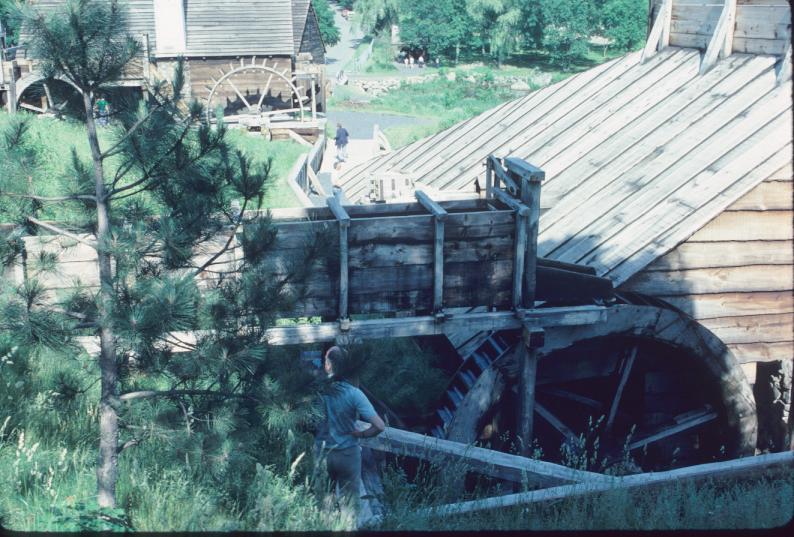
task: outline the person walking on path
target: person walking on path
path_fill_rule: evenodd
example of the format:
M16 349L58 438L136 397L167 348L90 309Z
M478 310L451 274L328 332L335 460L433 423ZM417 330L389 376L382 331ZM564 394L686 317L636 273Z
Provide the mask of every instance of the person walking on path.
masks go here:
M349 369L349 354L337 346L333 346L325 353L323 366L331 384L322 396L325 413L325 418L318 428L315 437L315 454L316 458L325 460L329 479L333 488L339 487L338 498L357 512L360 497L361 469L361 450L358 439L376 436L385 430L385 424L363 392L351 382ZM359 418L370 423L370 427L362 431L355 430L355 422Z
M347 147L349 140L349 132L343 127L341 123L337 123L337 128L335 138L335 145L337 150L337 154L336 158L337 162L345 162L347 159Z

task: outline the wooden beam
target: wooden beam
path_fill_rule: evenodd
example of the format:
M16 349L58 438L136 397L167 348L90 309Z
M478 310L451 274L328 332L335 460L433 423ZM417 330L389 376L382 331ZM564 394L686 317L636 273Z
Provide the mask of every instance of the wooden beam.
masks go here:
M349 290L349 271L348 248L348 230L350 226L350 218L336 197L328 197L326 203L331 210L339 224L339 249L340 253L339 276L339 312L340 328L345 332L349 324L348 308Z
M521 177L521 197L523 204L529 208L529 213L527 217L527 248L524 258L524 283L522 293L522 303L524 307L533 307L536 296L538 236L540 213L540 195L541 183L544 177L543 172L522 161L523 166L533 168L533 171L529 171ZM515 167L515 164L508 159L510 165Z
M327 197L330 195L326 192L322 184L316 174L313 168L307 160L306 170L311 183L316 191L320 196Z
M430 198L428 194L421 190L416 190L415 195L419 203L433 215L434 231L434 273L433 280L434 284L433 291L433 313L438 314L443 308L444 257L444 234L445 236L444 223L448 214L446 210Z
M518 436L520 440L519 452L526 457L530 452L533 439L533 422L535 410L541 411L538 404L536 408L535 396L536 386L538 355L537 348L542 345L544 334L543 329L531 329L525 327L522 331L522 343L517 355L519 362L519 391ZM535 344L535 340L540 340L539 344Z
M527 235L529 212L525 207L515 212L515 225L516 229L515 233L513 259L513 274L512 303L514 309L518 309L524 306L522 299L524 295L523 293L525 262L524 258L527 248Z
M735 24L736 0L725 0L724 6L701 62L700 71L701 75L709 71L716 63L717 59L721 56L725 56L727 35L731 32L731 48L733 28Z
M664 427L657 431L644 437L631 442L628 447L629 450L639 449L647 445L665 438L693 428L711 421L717 418L718 414L713 411L705 411L682 421L673 426Z
M725 9L728 10L725 39L720 54L720 58L725 58L731 55L733 50L733 42L736 24L736 6L737 4L736 0L725 0Z
M641 56L640 63L644 63L656 54L659 49L669 45L669 32L671 20L672 8L672 0L664 0L652 28L650 32ZM662 46L662 40L664 34L666 41Z
M792 78L792 46L793 45L789 44L782 58L780 68L777 75L777 83L782 84L791 80Z
M622 395L624 389L631 372L639 348L635 345L630 351L623 364L621 375L613 400L611 404L606 426L608 432L612 427Z
M525 322L540 327L563 326L581 326L600 322L607 319L607 308L596 306L576 306L574 307L546 308L520 311L523 321L512 311L492 312L481 312L446 315L444 323L438 323L434 316L425 316L385 319L351 320L349 331L351 335L364 339L391 337L405 337L448 334L463 330L472 332L521 328ZM274 327L267 330L265 337L269 345L290 345L333 341L340 333L337 322Z
M794 450L781 453L775 453L699 465L663 472L638 474L618 478L612 482L602 482L598 483L586 482L478 500L468 501L420 510L414 514L426 516L448 516L543 502L553 500L578 497L614 489L626 490L661 485L669 483L713 479L749 476L760 476L771 470L789 469L794 462Z
M536 403L534 409L538 414L540 416L551 425L559 432L561 433L567 442L575 442L577 437L574 432L545 407L539 403Z
M520 483L526 480L533 484L546 485L577 482L600 483L614 483L616 478L600 474L572 469L564 466L456 442L423 435L404 430L387 427L383 433L375 437L361 439L361 445L374 450L435 461L449 465L460 464L462 471L472 471L498 478ZM356 428L365 428L369 425L359 421Z

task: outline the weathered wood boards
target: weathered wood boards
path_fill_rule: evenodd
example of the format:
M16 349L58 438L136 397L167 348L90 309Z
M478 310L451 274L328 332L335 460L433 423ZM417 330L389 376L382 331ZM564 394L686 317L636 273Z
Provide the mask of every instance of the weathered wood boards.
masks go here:
M616 489L631 489L655 486L676 482L697 482L708 479L725 479L735 477L746 477L762 475L766 472L789 468L794 464L794 452L789 451L721 462L692 466L665 472L637 474L619 478L611 482L586 482L478 500L457 503L423 510L418 513L429 516L448 516L502 508L586 495Z
M591 472L582 471L555 464L456 442L423 435L404 430L387 427L385 431L377 437L362 439L360 444L371 449L443 463L449 467L456 467L458 472L472 471L518 483L527 482L532 485L547 486L560 483L583 482L612 483L616 478Z

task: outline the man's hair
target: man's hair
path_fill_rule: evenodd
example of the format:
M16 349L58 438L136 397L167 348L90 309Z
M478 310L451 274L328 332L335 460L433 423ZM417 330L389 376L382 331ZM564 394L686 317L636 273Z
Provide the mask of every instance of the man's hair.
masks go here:
M344 368L344 361L348 353L338 346L332 346L328 351L326 357L330 362L333 369L335 375L339 375L339 371Z

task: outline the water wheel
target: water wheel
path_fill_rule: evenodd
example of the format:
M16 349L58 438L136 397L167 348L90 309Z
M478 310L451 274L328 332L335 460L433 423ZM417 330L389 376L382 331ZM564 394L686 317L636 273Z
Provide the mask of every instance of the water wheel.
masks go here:
M81 111L83 106L81 94L77 88L70 83L59 79L45 79L36 71L27 74L18 81L16 87L18 107L34 113L59 115L68 111Z
M544 460L577 465L600 471L623 464L622 471L651 471L752 454L756 438L756 417L752 393L741 369L729 351L713 334L684 314L656 301L650 302L636 296L620 296L622 302L609 308L607 321L590 326L547 329L546 344L540 352L537 375L534 422L534 447ZM493 334L461 365L440 408L436 435L467 443L480 440L506 452L515 447L514 427L518 405L516 348L521 338L516 331Z
M225 121L233 123L259 124L270 116L281 114L295 114L303 122L305 110L310 110L311 103L310 88L299 85L297 75L291 72L291 66L287 63L280 66L279 61L265 59L258 63L255 55L247 62L241 57L239 64L230 63L227 70L219 70L217 78L212 78L213 85L207 85L206 109L207 121L213 122L220 110ZM275 93L273 88L279 88Z

